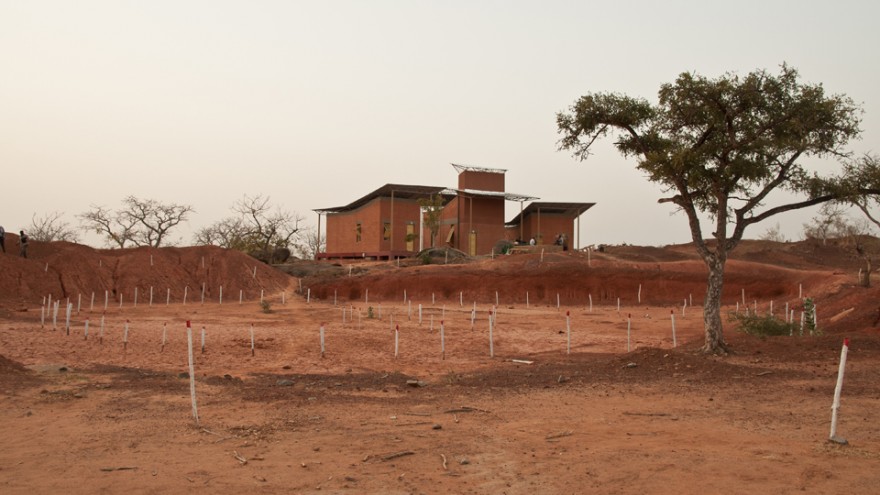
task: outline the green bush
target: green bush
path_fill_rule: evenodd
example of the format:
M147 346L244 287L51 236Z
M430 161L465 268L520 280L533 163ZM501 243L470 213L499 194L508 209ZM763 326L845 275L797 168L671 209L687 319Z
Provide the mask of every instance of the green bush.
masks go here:
M271 305L267 299L263 299L260 304L263 313L270 313L272 312Z
M749 335L762 336L769 336L794 335L798 330L799 325L781 320L771 316L761 316L751 314L747 315L736 315L732 318L739 323L739 330Z

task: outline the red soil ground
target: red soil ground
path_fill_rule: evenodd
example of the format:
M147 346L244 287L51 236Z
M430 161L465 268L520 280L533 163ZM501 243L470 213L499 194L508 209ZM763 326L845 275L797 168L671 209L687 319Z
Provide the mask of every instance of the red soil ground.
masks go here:
M655 248L614 247L604 253L507 256L458 265L367 263L324 267L299 281L238 254L208 247L98 251L78 245L33 243L30 260L0 254L0 439L0 493L230 493L875 493L880 479L878 290L854 286L858 263L844 246L746 244L728 266L724 310L734 313L737 300L763 313L799 305L799 293L816 298L821 336L758 338L735 331L735 322L725 322L732 355L703 356L700 305L706 271L686 246ZM851 338L838 432L850 445L828 443L830 408L843 337ZM193 321L199 425L191 417L184 320ZM40 304L47 295L75 304L68 336L62 309L54 331L49 317L41 327ZM497 298L500 304L489 357L488 313ZM326 353L321 358L318 327L325 326ZM399 355L395 358L392 325L399 326ZM267 314L258 302L261 289L272 306ZM567 353L566 313L570 313L571 353ZM675 314L677 348L673 347L670 312ZM158 295L151 307L145 297L151 285ZM117 297L103 310L103 290ZM121 342L125 321L129 321L128 343ZM473 329L469 313L475 302L478 310ZM205 353L199 351L202 326L206 335ZM440 320L447 353L440 353ZM187 305L181 302L184 285L190 287ZM172 288L172 304L165 305L166 288ZM133 306L133 287L138 286L140 301ZM254 324L253 356L249 327Z

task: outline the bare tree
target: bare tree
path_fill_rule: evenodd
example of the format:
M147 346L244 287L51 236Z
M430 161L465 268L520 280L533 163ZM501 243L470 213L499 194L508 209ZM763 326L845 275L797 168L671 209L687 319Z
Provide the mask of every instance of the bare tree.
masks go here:
M231 206L231 210L238 215L223 219L197 232L193 240L198 244L209 244L244 251L259 259L272 263L289 255L291 246L303 252L299 242L304 233L302 225L304 217L272 205L269 197L261 195L251 196L245 195Z
M823 245L827 245L827 239L838 237L843 234L839 233L844 229L845 219L843 209L841 205L837 203L825 203L820 209L818 215L812 218L810 222L803 224L805 238L810 239L817 239L821 240Z
M240 250L244 251L248 250L247 241L247 230L242 219L234 217L229 217L197 231L194 237L194 243L198 245L215 245L223 248Z
M83 224L83 228L94 232L103 236L108 245L114 246L120 248L125 248L127 243L131 242L135 234L134 230L136 222L132 219L119 212L115 212L103 206L91 205L91 210L78 215Z
M316 229L307 229L302 237L304 238L304 242L297 243L294 247L297 256L303 259L315 259L318 253L322 252L326 247L326 240L324 237L320 237Z
M169 231L182 222L186 221L190 213L195 210L190 206L171 203L165 204L151 199L143 200L130 196L123 200L123 208L116 211L100 206L91 205L91 210L77 216L82 220L85 229L91 230L103 236L109 244L122 248L128 243L138 246L148 246L159 247L165 244Z
M779 221L773 226L768 228L760 237L761 240L783 243L788 241L783 233Z
M165 204L152 199L142 200L130 195L122 201L125 207L122 213L136 224L135 234L132 239L135 245L142 246L160 247L163 243L167 244L166 239L170 230L179 224L187 220L189 214L195 210L192 206L172 203Z
M57 211L38 216L35 212L32 217L32 221L28 231L29 235L32 240L44 242L61 241L74 242L78 242L78 235L75 230L67 222L63 220L63 214Z
M271 205L269 196L256 195L252 197L245 195L233 205L232 209L239 214L246 227L247 237L252 244L260 251L267 254L270 262L274 262L274 257L271 253L277 248L289 248L293 240L298 237L302 228L300 224L304 221L304 217Z

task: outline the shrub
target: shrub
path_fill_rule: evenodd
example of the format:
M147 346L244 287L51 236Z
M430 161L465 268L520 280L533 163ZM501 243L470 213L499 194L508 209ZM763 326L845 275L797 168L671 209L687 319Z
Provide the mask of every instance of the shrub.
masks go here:
M271 313L272 311L270 302L266 299L263 299L260 304L262 312L267 313Z
M752 314L748 315L735 315L733 319L739 323L739 330L750 335L761 336L770 336L793 335L796 330L798 325L781 320L771 316L760 316Z

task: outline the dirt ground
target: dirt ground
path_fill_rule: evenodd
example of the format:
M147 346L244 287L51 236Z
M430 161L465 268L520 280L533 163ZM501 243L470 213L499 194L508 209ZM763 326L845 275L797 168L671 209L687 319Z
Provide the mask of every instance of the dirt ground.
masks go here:
M216 293L204 302L140 303L74 312L68 336L62 310L54 329L49 317L41 327L40 299L5 297L0 328L0 493L23 493L504 493L509 494L556 493L876 493L880 482L880 331L875 322L878 290L854 288L840 268L768 266L732 261L725 310L732 313L741 292L763 313L789 302L794 309L800 289L816 297L822 335L760 338L738 333L728 321L725 335L734 352L724 357L698 353L704 335L699 305L681 307L705 285L698 265L686 259L636 261L611 257L539 260L530 254L455 268L438 266L396 267L391 262L350 277L304 279L303 294L296 278L267 292L271 312L264 312L256 299L218 301ZM850 444L828 443L833 393L843 338L850 339L838 433ZM185 322L192 321L198 424L194 419L190 397ZM499 304L490 344L488 316L497 296ZM566 284L566 272L586 280L578 286ZM320 328L324 325L325 354L321 357ZM399 327L398 356L395 352L394 327ZM673 343L671 314L675 315L676 347Z

